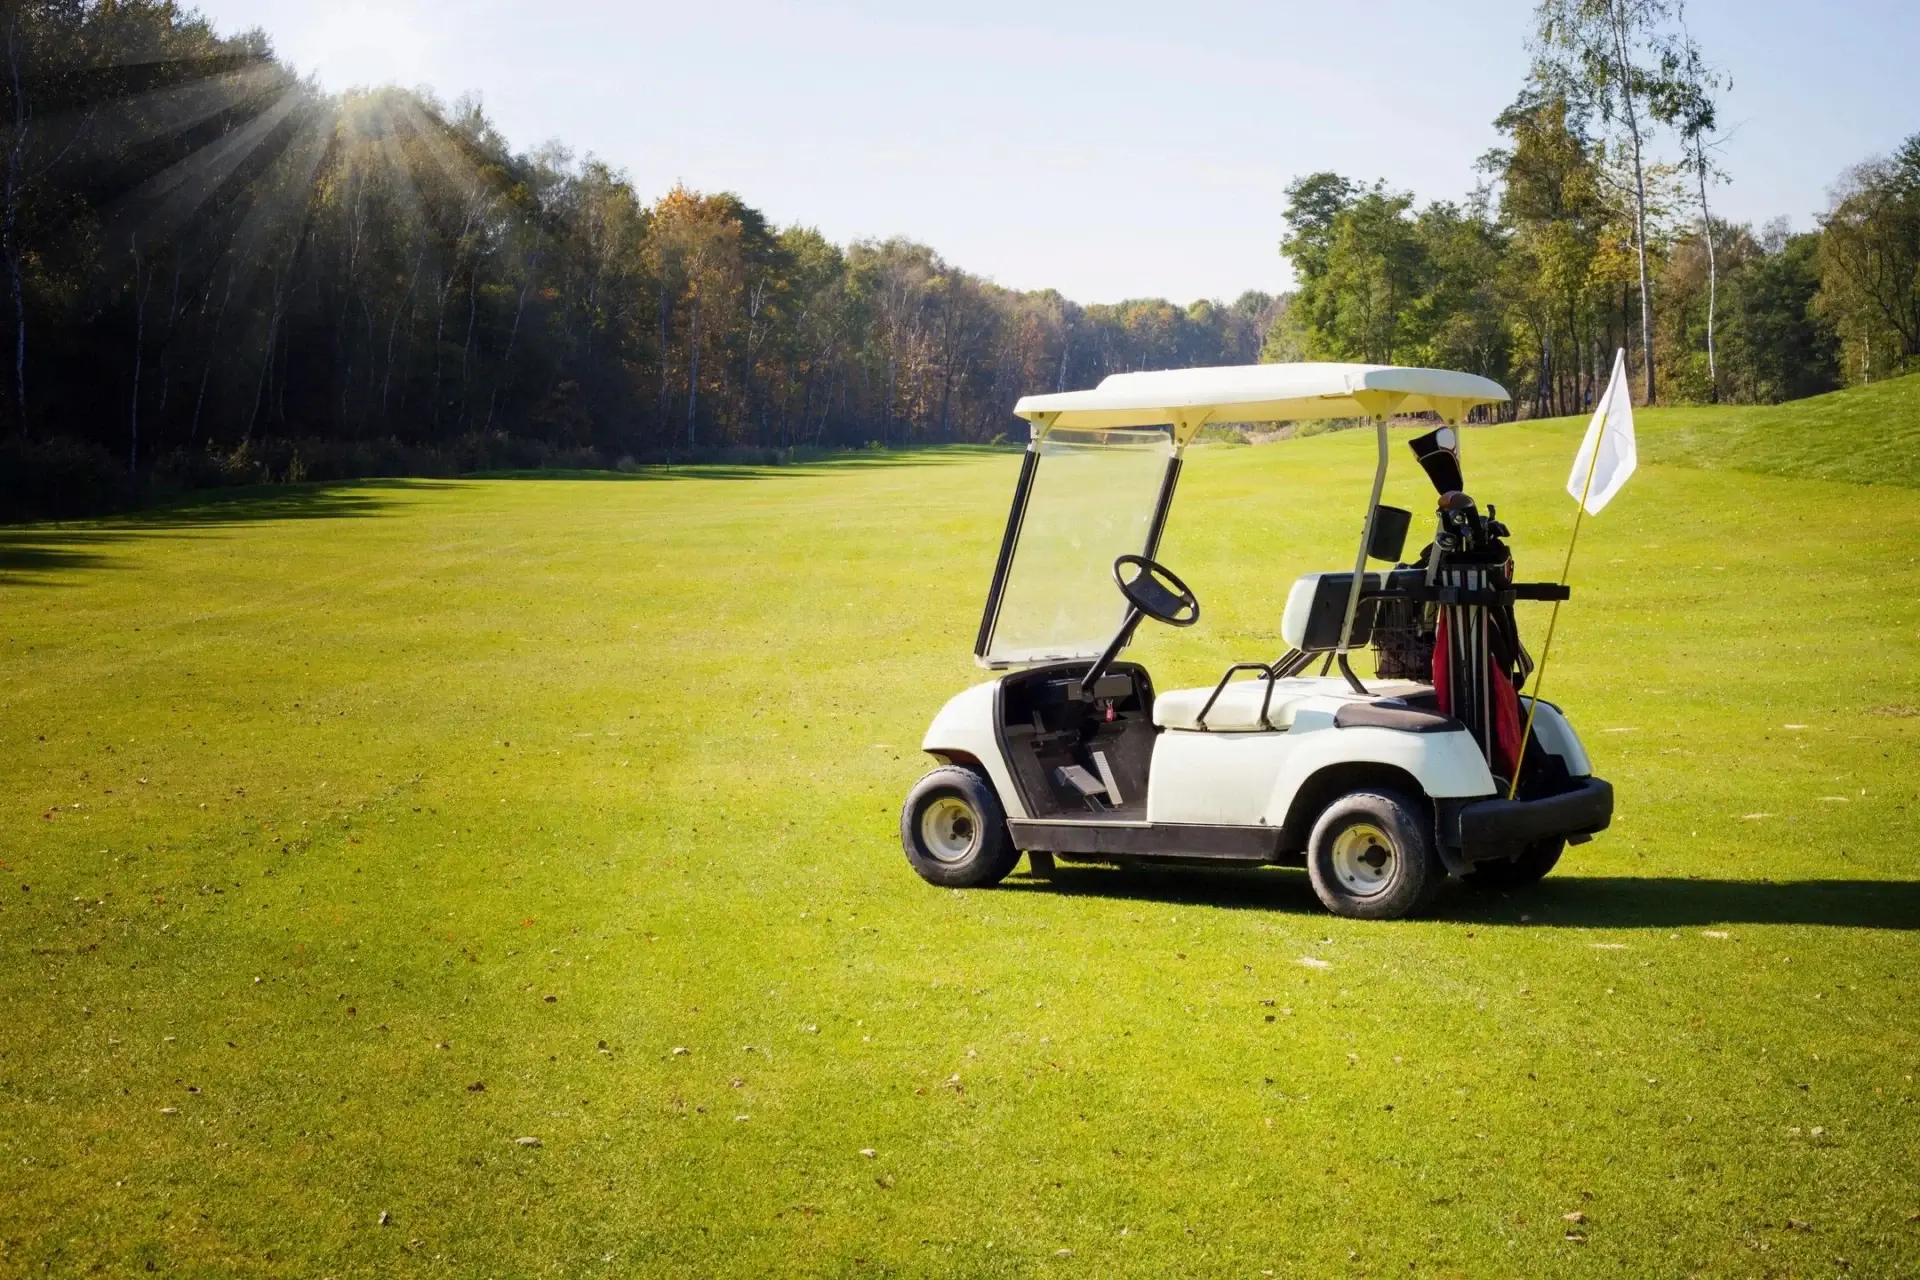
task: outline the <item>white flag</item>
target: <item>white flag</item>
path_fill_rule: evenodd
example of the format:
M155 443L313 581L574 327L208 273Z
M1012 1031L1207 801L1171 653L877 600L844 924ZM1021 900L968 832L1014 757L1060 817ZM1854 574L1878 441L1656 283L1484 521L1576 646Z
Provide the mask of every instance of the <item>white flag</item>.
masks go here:
M1567 481L1567 491L1590 514L1598 514L1622 488L1637 466L1637 451L1624 349L1618 350L1610 382L1597 405Z

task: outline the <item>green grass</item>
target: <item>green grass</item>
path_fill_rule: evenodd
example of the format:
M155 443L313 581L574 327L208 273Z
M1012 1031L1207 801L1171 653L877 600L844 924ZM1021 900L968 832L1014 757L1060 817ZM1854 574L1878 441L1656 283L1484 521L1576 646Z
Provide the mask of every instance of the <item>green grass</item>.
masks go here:
M1637 417L1643 459L1698 467L1735 469L1779 476L1836 480L1859 484L1920 488L1920 375L1913 375L1779 405L1641 410Z
M1016 459L979 453L722 475L364 484L253 495L110 522L0 533L0 1273L329 1275L1806 1275L1920 1271L1920 855L1920 492L1653 464L1585 532L1549 680L1620 795L1617 824L1532 893L1484 900L1449 889L1430 919L1382 926L1325 917L1300 873L1070 871L961 894L920 883L898 852L897 811L933 711L978 675L967 657ZM1227 661L1269 654L1287 582L1350 555L1370 441L1349 433L1193 455L1163 554L1206 604L1200 628L1144 633L1136 650L1166 687L1211 681ZM1551 578L1572 516L1563 483L1577 423L1469 432L1468 475L1515 528L1523 573ZM1425 506L1408 466L1394 492Z

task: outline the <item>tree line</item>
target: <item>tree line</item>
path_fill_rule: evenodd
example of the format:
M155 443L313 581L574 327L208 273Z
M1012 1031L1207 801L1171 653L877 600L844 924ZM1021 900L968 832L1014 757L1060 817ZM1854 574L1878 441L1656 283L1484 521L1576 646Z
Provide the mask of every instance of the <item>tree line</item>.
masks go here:
M155 0L56 0L9 10L4 37L5 188L0 218L9 360L0 438L75 466L93 484L105 456L130 475L161 471L186 483L342 474L371 467L586 465L740 452L990 440L1009 429L1012 402L1026 391L1087 385L1114 371L1256 360L1281 302L1261 292L1183 306L1154 298L1084 307L1052 291L1016 292L954 266L928 246L899 238L837 245L807 225L779 226L735 195L676 188L650 201L620 172L555 146L515 152L472 99L450 105L395 87L327 95L277 62L263 33L223 38L190 12Z
M1642 402L1771 402L1801 397L1920 368L1920 133L1893 154L1844 171L1817 227L1796 233L1783 218L1756 229L1715 218L1711 194L1728 178L1718 163L1717 97L1727 84L1687 32L1682 6L1662 0L1543 0L1535 9L1532 71L1514 102L1495 121L1503 142L1479 161L1479 181L1467 201L1418 204L1411 193L1329 172L1304 176L1289 186L1283 247L1300 282L1265 350L1268 358L1331 358L1435 365L1483 373L1515 391L1511 413L1538 416L1581 412L1603 389L1617 347L1627 349Z
M1514 389L1518 415L1577 412L1591 401L1618 345L1630 349L1647 398L1776 401L1906 370L1920 353L1920 140L1846 172L1818 229L1736 226L1715 218L1718 75L1693 43L1673 0L1543 0L1535 14L1534 65L1468 200L1422 204L1390 186L1323 172L1293 182L1281 221L1298 291L1182 305L1155 298L1084 307L1052 291L1011 291L903 238L836 244L806 225L777 226L737 195L676 188L651 198L606 163L551 145L515 151L478 104L388 87L328 94L278 61L264 32L225 36L171 0L33 0L4 9L0 166L0 513L84 510L154 486L778 454L795 450L995 440L1021 393L1088 386L1114 371L1308 357L1432 364L1486 373Z

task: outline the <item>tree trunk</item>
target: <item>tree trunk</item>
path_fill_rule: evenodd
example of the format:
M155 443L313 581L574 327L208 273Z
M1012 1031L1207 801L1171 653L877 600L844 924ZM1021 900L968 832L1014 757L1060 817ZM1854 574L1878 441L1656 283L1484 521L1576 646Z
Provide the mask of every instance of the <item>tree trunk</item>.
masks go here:
M190 454L195 445L202 416L207 387L218 350L218 336L231 295L234 271L233 265L229 264L226 284L221 305L207 340L208 355L199 384L187 445ZM205 308L205 301L203 297L203 315Z
M177 248L174 255L175 267L172 286L166 313L166 330L161 342L161 389L154 416L157 421L164 424L167 403L170 397L172 353L178 315L180 285L183 268L183 258Z
M434 339L434 357L430 430L435 441L439 439L438 426L441 408L442 358L446 302L458 274L457 261L442 286L438 289L436 320Z
M151 274L144 289L141 282L141 266L136 237L129 242L134 269L134 296L136 307L136 328L130 404L129 473L137 473L139 439L139 405L144 347L144 325L145 307L151 284Z
M273 371L274 357L277 347L278 329L282 307L283 283L277 271L273 283L272 301L261 370L247 424L242 439L243 444L250 442L251 436L257 423L262 402L267 399L267 391Z
M663 262L659 287L658 338L657 366L658 370L658 391L657 422L663 441L667 436L667 422L669 399L668 369L669 341L669 301L667 289L666 267Z
M1698 179L1703 226L1709 271L1709 290L1706 337L1712 401L1718 402L1717 358L1715 336L1717 293L1717 258L1714 232L1709 212L1704 152L1700 140L1695 137L1695 166Z
M388 408L391 378L393 370L394 348L400 318L410 301L426 252L424 245L416 258L406 289L400 302L396 304L389 332L386 353L386 366L383 376L381 392L381 409L383 421L388 420Z
M1641 328L1642 332L1644 402L1649 406L1654 405L1656 390L1654 347L1654 337L1651 325L1651 301L1647 254L1646 190L1642 154L1642 139L1632 85L1632 70L1628 58L1626 20L1622 0L1610 0L1613 17L1615 48L1621 82L1622 103L1631 144L1635 185L1635 235L1640 295Z
M24 150L30 118L26 103L20 64L18 11L8 19L7 47L14 104L13 136L8 151L5 190L4 230L5 253L9 271L15 323L14 365L16 403L19 429L24 434L27 429L27 395L25 379L25 359L27 343L27 322L24 303L23 250L19 241L18 212L24 178Z
M894 339L890 334L888 362L888 377L886 401L883 407L882 428L882 447L889 446L891 437L891 426L897 382L897 366L898 362Z
M688 449L692 451L697 446L697 403L700 366L702 313L700 292L696 289L693 295L690 331L690 375L686 421L686 436Z
M470 420L469 374L471 350L477 313L477 287L478 265L477 260L469 278L469 319L463 344L463 354L461 368L461 395L460 426L463 431Z
M517 299L508 341L500 363L501 370L490 395L488 415L482 432L490 430L499 393L504 382L510 377L512 359L526 299L536 277L542 250L537 245L527 264L525 277Z

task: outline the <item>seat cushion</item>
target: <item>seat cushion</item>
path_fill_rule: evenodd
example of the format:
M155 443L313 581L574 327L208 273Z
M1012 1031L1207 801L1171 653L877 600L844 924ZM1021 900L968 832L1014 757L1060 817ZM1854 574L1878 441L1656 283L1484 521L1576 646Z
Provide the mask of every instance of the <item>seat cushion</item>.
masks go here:
M1275 681L1264 724L1261 719L1262 700L1266 697L1267 681L1254 677L1227 685L1201 724L1199 717L1216 686L1164 691L1157 694L1151 711L1154 724L1163 729L1225 732L1284 731L1291 728L1297 707L1314 698L1333 698L1363 706L1377 698L1402 698L1428 692L1427 687L1404 681L1376 681L1368 684L1374 698L1360 698L1342 678L1294 677Z
M1294 704L1321 691L1317 688L1305 690L1287 688L1291 681L1276 681L1267 709L1266 724L1261 723L1262 701L1266 694L1267 682L1261 679L1251 679L1229 684L1207 714L1205 725L1199 723L1199 715L1214 692L1214 686L1160 692L1155 697L1152 714L1155 725L1167 729L1232 731L1284 730L1291 726Z

